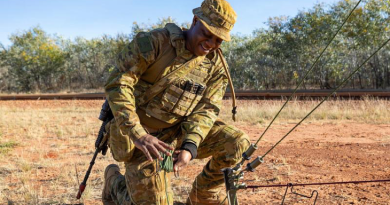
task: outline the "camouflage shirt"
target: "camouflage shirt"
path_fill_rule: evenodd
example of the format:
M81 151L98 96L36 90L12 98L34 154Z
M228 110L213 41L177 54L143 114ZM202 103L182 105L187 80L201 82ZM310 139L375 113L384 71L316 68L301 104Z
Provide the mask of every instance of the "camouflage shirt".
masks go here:
M207 135L216 120L222 105L222 98L225 92L228 81L219 56L215 51L207 55L199 65L192 69L193 70L181 79L185 81L189 81L203 85L205 88L200 98L195 96L184 112L180 109L175 112L179 106L175 105L175 92L169 94L169 90L157 96L145 106L139 106L137 100L145 91L144 87L150 87L153 83L143 81L143 77L153 63L157 62L170 49L174 49L177 56L174 61L161 72L160 78L164 77L194 57L185 47L185 42L182 32L170 32L169 27L179 28L176 25L168 24L165 28L155 30L145 33L139 33L123 51L119 55L117 61L117 65L111 74L105 86L105 91L116 122L121 132L130 136L131 139L135 140L147 134L147 133L141 124L145 124L135 111L138 109L146 110L153 118L173 124L180 123L184 136L184 142L189 142L194 144L198 147ZM181 90L178 84L179 88L172 88L172 91ZM178 98L182 98L187 95L182 93Z

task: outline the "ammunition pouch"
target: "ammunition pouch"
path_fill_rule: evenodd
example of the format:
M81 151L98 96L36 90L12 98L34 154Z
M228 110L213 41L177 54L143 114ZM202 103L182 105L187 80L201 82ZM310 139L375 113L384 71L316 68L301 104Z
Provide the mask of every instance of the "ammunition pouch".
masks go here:
M189 116L193 111L198 103L202 99L205 86L192 81L179 78L176 82L170 85L160 94L155 97L145 106L141 106L140 109L144 110L145 114L156 119L166 123L172 126L176 124L183 117ZM154 128L167 128L165 127L158 127L151 125L147 122L141 122L147 125ZM144 117L139 117L142 119Z
M190 114L201 99L204 90L204 86L194 82L190 81L186 81L182 80L183 81L179 81L178 85L173 84L168 87L163 94L161 102L162 104L162 108L171 113L176 114L180 116L187 116Z

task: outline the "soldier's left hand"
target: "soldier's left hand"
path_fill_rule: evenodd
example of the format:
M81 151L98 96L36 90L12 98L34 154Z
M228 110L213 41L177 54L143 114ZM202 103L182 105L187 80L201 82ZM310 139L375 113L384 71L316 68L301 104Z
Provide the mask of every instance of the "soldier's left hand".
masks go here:
M174 153L174 166L173 171L174 169L175 176L178 176L179 171L185 168L191 160L192 158L192 156L190 152L186 150L176 150Z

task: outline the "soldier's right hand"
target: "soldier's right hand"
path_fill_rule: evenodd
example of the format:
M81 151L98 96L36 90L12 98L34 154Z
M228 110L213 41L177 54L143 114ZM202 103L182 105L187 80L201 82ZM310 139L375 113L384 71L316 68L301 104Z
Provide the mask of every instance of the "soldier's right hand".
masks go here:
M163 160L159 152L161 152L168 156L172 155L167 151L167 149L171 150L175 149L162 141L151 135L147 134L135 141L134 142L135 146L143 152L146 156L149 161L153 161L153 159L151 155L151 153L157 158L160 160Z

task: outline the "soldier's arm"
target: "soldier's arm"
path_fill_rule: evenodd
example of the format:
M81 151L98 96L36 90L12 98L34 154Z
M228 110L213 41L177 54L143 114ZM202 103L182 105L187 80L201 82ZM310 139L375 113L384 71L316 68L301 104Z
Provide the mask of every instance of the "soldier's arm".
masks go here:
M212 77L209 81L203 97L190 116L188 116L186 121L182 123L182 128L184 129L185 133L182 149L190 151L194 159L197 154L196 150L199 145L205 138L209 132L217 118L219 114L220 110L222 106L222 99L225 93L228 82L227 77L222 66L220 59L216 60L216 67Z
M154 62L157 56L159 45L158 38L150 33L139 33L134 39L118 56L116 66L105 85L105 92L117 124L122 133L126 133L134 140L136 140L147 134L143 127L141 126L139 118L136 112L135 103L135 99L133 94L134 86L138 81L140 77L146 70L150 64Z

